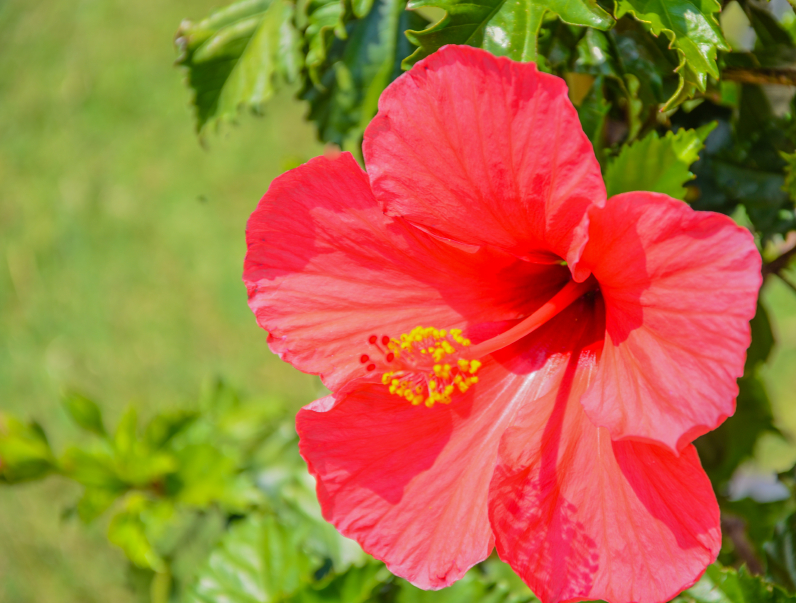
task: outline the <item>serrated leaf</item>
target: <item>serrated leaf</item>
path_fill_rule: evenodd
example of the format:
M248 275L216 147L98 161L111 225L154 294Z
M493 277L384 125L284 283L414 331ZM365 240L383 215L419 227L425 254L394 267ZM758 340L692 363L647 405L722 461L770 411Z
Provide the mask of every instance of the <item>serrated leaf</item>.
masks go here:
M303 60L300 36L294 24L295 5L285 0L243 0L215 13L199 23L183 22L175 38L182 55L176 62L188 69L188 84L194 91L193 103L196 111L196 129L201 132L210 121L233 120L242 107L259 113L264 103L274 95L281 81L294 82L298 80Z
M277 601L294 594L312 579L312 562L303 552L300 545L302 534L295 530L290 530L279 524L274 517L253 515L246 519L234 524L210 556L207 563L199 572L196 580L189 590L185 603L266 603Z
M683 184L695 177L689 170L690 165L696 161L708 135L716 125L709 124L696 130L681 129L676 133L669 131L662 139L654 130L641 140L623 147L619 155L607 167L605 177L607 193L609 197L620 193L634 191L646 191L662 193L681 200L685 198L686 190Z
M678 597L673 603L796 603L796 597L790 595L780 588L758 576L752 576L744 566L737 570L730 568L723 568L717 565L711 565L697 584Z
M107 435L103 424L101 411L96 403L88 398L77 392L70 392L65 395L63 401L64 406L70 416L78 426L90 432L103 437Z
M423 26L426 22L421 16L404 10L404 0L377 0L367 16L350 24L344 41L337 38L331 46L323 70L319 69L316 81L308 83L300 97L310 102L310 119L316 122L320 139L343 145L346 140L357 141L376 112L379 96L386 86L401 73L400 64L412 51L402 32L408 28Z
M719 74L716 58L718 50L726 51L730 50L716 18L721 6L717 0L615 0L615 17L619 19L628 14L639 20L655 37L663 34L669 39L670 47L676 50L680 56L678 71L680 75L680 87L667 103L667 108L675 105L692 96L695 90L706 91L708 74L718 79Z
M593 0L410 0L407 8L436 7L446 11L445 16L426 30L405 32L410 41L419 47L404 63L405 69L447 44L464 44L483 48L499 56L506 56L517 61L534 61L537 56L537 39L543 20L548 12L557 16L567 24L592 27L605 30L611 27L615 21Z

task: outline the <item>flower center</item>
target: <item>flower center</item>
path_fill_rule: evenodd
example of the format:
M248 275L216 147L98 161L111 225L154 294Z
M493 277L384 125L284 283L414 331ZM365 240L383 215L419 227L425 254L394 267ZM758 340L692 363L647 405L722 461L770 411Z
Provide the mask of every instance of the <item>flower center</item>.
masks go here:
M582 283L571 281L547 302L532 314L501 334L475 345L463 336L460 329L441 329L419 326L395 339L385 336L370 335L369 343L377 349L384 362L395 367L382 374L382 383L389 387L390 393L402 397L414 405L424 404L430 408L436 403L449 404L456 394L465 392L479 380L477 373L482 364L480 359L517 341L543 325L586 293L597 289L597 282L593 276ZM361 363L367 364L366 371L374 371L377 366L367 354L360 356Z

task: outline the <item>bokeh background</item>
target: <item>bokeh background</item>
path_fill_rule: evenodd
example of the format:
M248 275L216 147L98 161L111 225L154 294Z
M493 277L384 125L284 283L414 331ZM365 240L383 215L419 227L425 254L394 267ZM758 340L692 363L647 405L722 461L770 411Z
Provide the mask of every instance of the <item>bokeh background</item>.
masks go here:
M155 409L192 406L203 383L219 376L253 394L270 393L296 405L309 402L321 392L318 382L291 369L268 351L264 335L249 312L240 276L245 247L244 222L275 176L323 151L311 127L302 120L307 108L286 92L268 106L265 117L242 116L238 125L196 138L182 74L174 67L173 33L183 18L202 18L217 4L210 0L0 0L0 409L38 420L56 437L79 438L59 401L64 388L83 391L100 403L111 425L132 402L145 417ZM78 491L55 477L43 483L0 489L0 603L76 603L133 601L125 585L125 558L105 541L102 521L88 529L61 513ZM785 437L770 436L761 441L754 462L759 470L785 470L796 460L796 297L778 281L769 284L764 302L771 313L778 342L773 360L765 369L777 422Z

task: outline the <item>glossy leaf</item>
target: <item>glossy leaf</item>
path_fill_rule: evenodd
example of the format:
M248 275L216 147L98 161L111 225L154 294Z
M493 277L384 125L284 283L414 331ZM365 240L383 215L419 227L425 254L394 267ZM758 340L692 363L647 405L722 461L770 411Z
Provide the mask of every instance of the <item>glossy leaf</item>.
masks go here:
M408 31L407 36L418 48L404 63L406 68L447 44L464 44L483 48L499 56L506 56L514 60L533 61L537 56L537 37L544 18L548 12L555 15L568 24L592 27L605 30L611 27L615 21L593 0L410 0L407 8L435 7L447 11L442 19L424 31Z
M707 568L705 574L699 582L676 599L674 603L796 603L796 597L790 595L780 588L758 576L752 576L744 566L739 569L723 568L717 565L712 565Z
M341 144L348 139L358 142L365 128L377 111L378 98L386 86L402 73L401 63L413 50L403 34L406 29L421 27L427 23L420 15L405 10L404 0L376 0L368 15L348 26L345 40L336 39L332 43L323 68L317 67L318 73L314 81L308 81L301 96L310 102L309 118L317 124L320 139ZM307 33L310 38L310 54L316 39L323 35L322 30L312 38L309 33L317 12L332 11L328 2L311 14ZM326 27L331 28L331 13Z
M671 106L691 96L692 90L706 91L708 74L718 79L719 74L716 58L718 50L730 51L716 17L721 5L715 0L615 0L615 15L617 19L629 14L641 21L654 36L665 35L680 56L680 64L678 70L681 79L678 91L670 99L667 105Z
M771 405L763 382L757 376L745 376L738 380L739 392L736 403L736 412L716 429L697 439L695 443L703 466L714 484L719 488L728 481L741 463L752 456L756 442L765 433L779 433L774 425Z
M300 548L302 534L295 530L290 530L281 525L271 516L253 515L232 526L199 573L186 598L185 603L216 603L221 600L230 603L265 603L281 600L295 594L312 580L313 563Z
M196 114L196 127L199 132L211 121L234 119L242 107L259 113L264 103L274 95L280 83L297 81L303 62L300 36L294 25L294 4L286 0L242 0L214 13L200 23L184 22L177 33L176 42L181 52L177 63L187 68L188 83L194 92L193 102Z
M71 417L79 427L97 435L102 436L107 435L103 424L101 411L94 401L76 392L70 392L64 396L63 403L65 408Z
M716 125L710 124L697 130L681 130L676 133L670 131L662 138L654 131L641 140L623 147L619 155L609 163L605 173L606 190L609 197L620 193L632 191L649 191L663 193L678 199L685 199L686 193L684 184L695 177L688 169L697 159L707 137Z

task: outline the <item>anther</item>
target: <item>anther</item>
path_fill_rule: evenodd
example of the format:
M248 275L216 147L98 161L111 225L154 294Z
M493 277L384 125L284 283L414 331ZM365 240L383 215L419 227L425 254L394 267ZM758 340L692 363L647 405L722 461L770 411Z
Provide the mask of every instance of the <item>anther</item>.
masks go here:
M370 359L368 355L367 354L363 354L360 358L360 362L363 364L367 362Z

